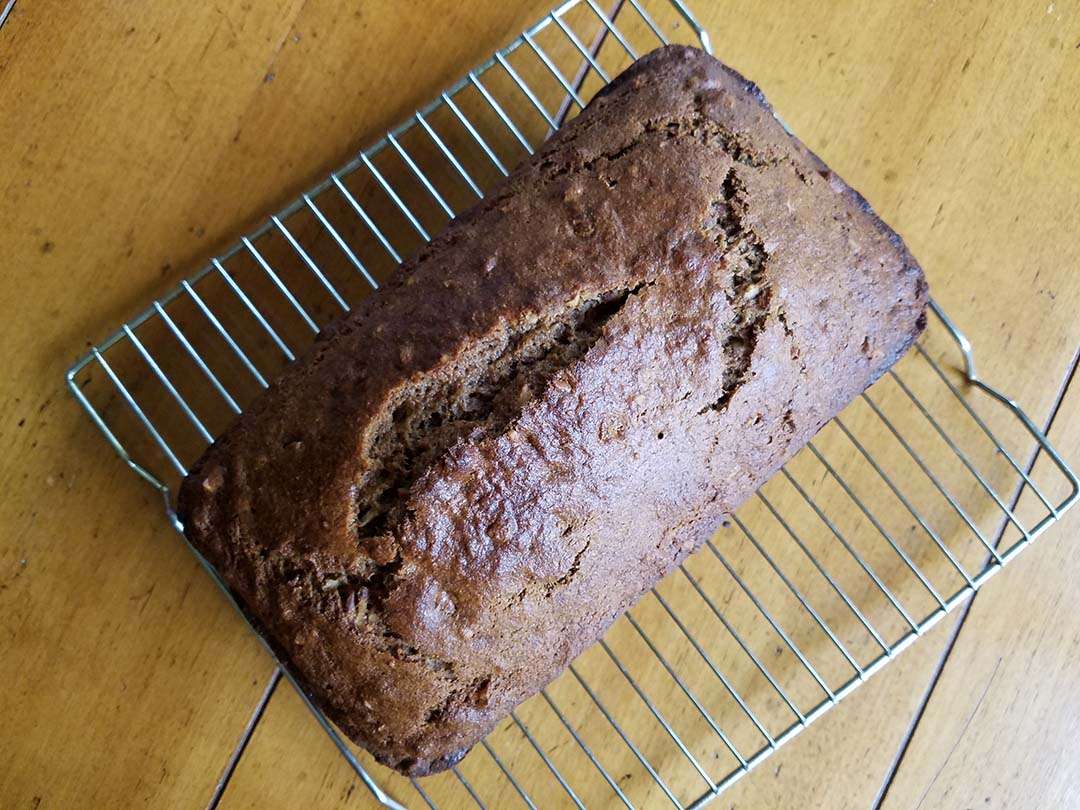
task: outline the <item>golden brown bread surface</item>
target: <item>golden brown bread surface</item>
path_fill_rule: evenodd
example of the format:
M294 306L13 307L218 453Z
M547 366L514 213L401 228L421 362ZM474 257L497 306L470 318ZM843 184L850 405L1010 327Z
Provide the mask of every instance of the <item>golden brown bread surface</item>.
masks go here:
M402 268L398 279L332 326L206 453L182 485L178 506L189 538L219 571L241 604L319 705L347 734L385 763L416 776L449 767L516 705L555 676L660 577L707 539L719 524L827 421L899 358L923 328L927 292L922 273L901 242L863 200L777 123L756 87L698 50L670 46L643 57L476 207L463 215Z

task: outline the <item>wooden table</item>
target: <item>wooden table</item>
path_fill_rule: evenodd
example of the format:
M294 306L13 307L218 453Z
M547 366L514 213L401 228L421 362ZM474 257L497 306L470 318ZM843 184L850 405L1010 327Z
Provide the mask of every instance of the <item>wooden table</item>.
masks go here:
M6 352L0 391L0 670L5 728L0 736L0 805L16 808L155 806L367 806L372 803L286 685L278 686L268 657L161 519L159 499L116 462L63 388L63 371L87 344L190 272L194 265L447 84L548 9L545 0L349 4L296 0L219 4L18 1L0 31L0 344ZM790 125L901 232L926 268L934 293L973 338L985 376L1011 392L1075 464L1080 462L1080 388L1073 381L1080 338L1080 10L1076 3L772 2L694 3L721 56L757 81ZM1080 807L1080 588L1080 563L1070 545L1080 525L1078 509L976 597L970 609L951 616L812 729L722 796L722 807Z

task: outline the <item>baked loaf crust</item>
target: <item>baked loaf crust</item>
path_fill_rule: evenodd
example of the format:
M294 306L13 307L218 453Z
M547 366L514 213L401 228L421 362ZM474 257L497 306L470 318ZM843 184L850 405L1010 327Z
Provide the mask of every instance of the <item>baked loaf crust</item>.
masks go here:
M706 540L720 523L826 422L900 357L924 327L927 290L922 273L902 243L863 200L778 123L757 87L699 50L671 45L638 60L536 154L406 264L394 282L333 325L204 455L179 490L179 509L189 539L211 562L311 696L346 734L389 766L416 776L453 764L517 704L538 691L670 569Z

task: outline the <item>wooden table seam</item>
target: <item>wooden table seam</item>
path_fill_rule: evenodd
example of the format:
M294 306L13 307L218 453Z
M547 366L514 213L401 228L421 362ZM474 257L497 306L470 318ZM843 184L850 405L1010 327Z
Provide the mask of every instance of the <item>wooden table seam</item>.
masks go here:
M240 736L221 773L216 786L207 806L207 810L214 810L218 805L238 764L246 749L256 728L260 722L271 698L275 692L281 680L282 673L280 667L275 667L265 688Z

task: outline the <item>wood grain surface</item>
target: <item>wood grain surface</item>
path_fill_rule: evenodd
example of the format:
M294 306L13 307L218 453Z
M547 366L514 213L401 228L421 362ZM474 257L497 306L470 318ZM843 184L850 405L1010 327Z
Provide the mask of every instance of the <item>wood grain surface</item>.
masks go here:
M18 1L0 29L0 339L6 354L0 392L0 705L7 720L0 738L0 806L18 808L175 806L274 807L366 807L374 804L244 625L161 518L161 499L118 462L64 389L63 372L87 345L169 288L251 225L413 110L549 9L545 1L334 4L317 0L200 4ZM1080 3L776 2L723 1L694 3L719 56L757 82L789 125L898 229L926 269L935 297L972 337L983 376L1010 392L1074 463L1080 463L1080 394L1073 380L1080 335ZM955 613L719 799L719 807L1067 807L1080 803L1080 707L1073 687L1080 675L1075 511ZM519 771L539 807L567 804L513 728L501 727L491 745ZM703 783L668 750L645 711L628 714L627 731L665 770L680 796L697 795ZM809 460L792 471L851 533L861 531L853 509ZM642 807L667 801L642 781L628 752L597 735L606 763ZM568 743L552 753L590 806L611 806L611 795ZM493 808L521 804L479 749L462 767ZM694 657L651 602L634 613L681 670L692 674ZM874 654L873 644L823 590L811 592L862 664ZM585 680L610 685L616 713L637 699L597 650L581 661ZM904 394L888 381L876 394L885 410L917 433L928 457L945 457L925 427L899 409ZM734 617L746 612L733 585L699 560L688 567ZM844 416L872 450L902 455L863 405ZM958 485L976 523L990 538L1007 531L971 480ZM733 528L716 537L737 570L760 576L760 562ZM970 562L982 553L940 503L929 515ZM783 569L795 576L812 573L796 548L775 531L764 540ZM827 673L844 669L811 627L794 638ZM819 440L824 452L844 466L859 462L852 444L831 427ZM563 679L552 689L586 724L593 715L579 688ZM914 544L919 531L897 502L884 517L902 542ZM1016 492L999 457L985 447L977 461L1003 491ZM559 733L551 713L530 703L521 716L539 735ZM708 750L710 734L671 709L692 751ZM1010 433L1020 460L1052 473L1029 441ZM782 481L765 490L786 513L799 499ZM962 442L976 443L978 430L959 418L949 427ZM982 401L980 413L1008 435L1011 421ZM632 651L633 636L621 626L609 638L613 649ZM768 712L767 696L748 677L738 684ZM947 391L918 389L934 408L945 408ZM793 675L784 685L809 700L813 687ZM751 528L770 519L757 503L744 512ZM456 806L463 790L439 783L446 806ZM1030 517L1040 509L1026 491L1016 513ZM673 580L659 590L673 602L685 598ZM718 661L736 655L710 635ZM889 584L904 572L880 558ZM408 785L389 780L400 796L416 800ZM726 771L719 759L706 768L714 779ZM766 627L750 643L770 646ZM920 488L909 468L895 473ZM663 686L642 676L650 695Z

